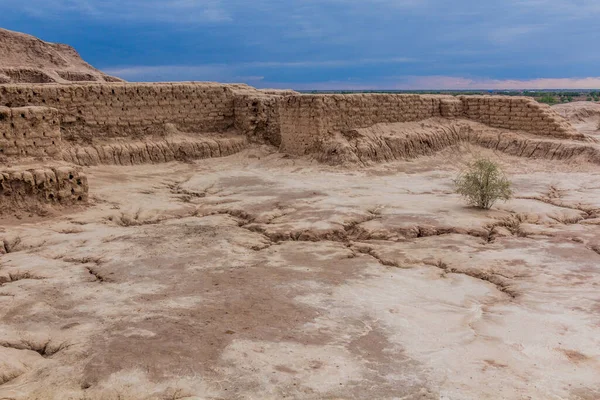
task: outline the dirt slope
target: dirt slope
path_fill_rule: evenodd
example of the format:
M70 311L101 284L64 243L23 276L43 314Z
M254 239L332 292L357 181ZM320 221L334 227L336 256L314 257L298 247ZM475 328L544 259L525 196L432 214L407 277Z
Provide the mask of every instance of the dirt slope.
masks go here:
M109 76L94 68L83 60L74 48L68 45L45 42L33 36L0 28L0 72L0 83L51 83L55 82L62 83L87 81L106 82L122 81L121 79Z
M566 119L578 130L583 133L590 135L600 135L600 103L590 102L576 102L564 104L559 104L551 107L557 112Z
M589 142L561 140L530 135L524 132L516 132L494 128L476 122L465 120L451 120L440 118L432 118L423 121L413 122L375 124L371 127L351 130L334 135L321 142L314 150L313 154L318 161L334 165L352 163L365 164L415 158L420 156L429 155L456 144L466 143L519 157L570 160L576 159L600 165L600 146L594 140L593 136L589 136Z

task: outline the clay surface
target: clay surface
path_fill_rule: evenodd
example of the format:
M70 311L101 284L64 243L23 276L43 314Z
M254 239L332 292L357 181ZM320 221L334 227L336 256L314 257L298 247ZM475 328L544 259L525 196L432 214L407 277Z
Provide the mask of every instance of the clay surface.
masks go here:
M20 399L323 398L490 399L596 399L600 394L600 335L598 318L600 247L600 176L597 166L586 162L549 161L511 156L462 142L413 161L396 161L357 168L330 166L276 152L272 147L252 147L231 156L186 163L169 163L125 167L105 166L85 168L90 184L91 207L42 219L4 220L0 232L5 254L0 257L0 397ZM452 192L452 180L467 161L481 155L492 157L503 166L515 185L515 198L486 212L469 208Z
M600 137L600 103L590 102L575 102L556 105L551 108L566 119L579 131L596 137Z

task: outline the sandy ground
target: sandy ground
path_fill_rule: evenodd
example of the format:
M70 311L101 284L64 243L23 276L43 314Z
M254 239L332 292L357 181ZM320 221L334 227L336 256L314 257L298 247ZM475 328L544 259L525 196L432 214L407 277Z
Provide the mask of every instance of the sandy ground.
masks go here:
M580 102L574 102L555 105L552 108L571 123L577 130L585 134L600 138L600 103L578 101Z
M453 399L600 399L600 172L596 166L523 159L483 152L501 162L515 184L516 198L484 212L467 207L452 191L452 180L466 161L483 150L467 147L447 149L435 156L354 169L329 167L257 147L227 158L131 167L88 167L92 205L39 220L26 214L2 221L0 236L9 252L0 258L0 399Z

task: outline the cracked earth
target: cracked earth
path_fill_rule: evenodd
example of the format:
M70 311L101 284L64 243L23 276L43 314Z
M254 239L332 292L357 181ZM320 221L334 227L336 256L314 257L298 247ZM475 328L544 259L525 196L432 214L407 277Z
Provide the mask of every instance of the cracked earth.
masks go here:
M431 157L354 168L325 166L314 161L286 156L266 147L254 147L227 158L129 167L107 166L86 168L92 204L86 208L58 210L43 218L25 214L3 218L0 233L0 399L366 399L599 399L600 391L600 172L595 164L517 158L467 145L450 147ZM452 180L470 158L483 154L501 163L513 182L516 197L485 212L467 207L452 191Z

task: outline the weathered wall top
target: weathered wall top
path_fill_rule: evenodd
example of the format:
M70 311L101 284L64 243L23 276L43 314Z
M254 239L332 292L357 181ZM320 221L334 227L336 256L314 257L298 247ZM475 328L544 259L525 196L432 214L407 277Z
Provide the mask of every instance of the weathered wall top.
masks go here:
M259 90L245 84L223 84L208 82L149 83L120 83L49 84L18 84L0 85L0 106L11 107L10 115L15 115L17 107L44 106L44 112L26 111L27 118L16 118L20 125L25 120L29 121L26 127L36 134L19 133L20 127L4 126L5 138L0 138L0 151L11 155L50 154L56 151L53 147L37 153L35 146L65 143L71 145L107 145L112 140L164 138L171 132L178 132L189 136L219 133L242 134L253 140L271 143L290 153L303 154L322 139L334 133L372 126L376 124L416 121L439 117L444 118L470 119L493 127L542 136L575 140L590 139L576 131L569 123L548 107L526 97L490 96L464 96L401 94L302 94L287 90ZM44 113L57 113L58 127L49 128L44 120Z

